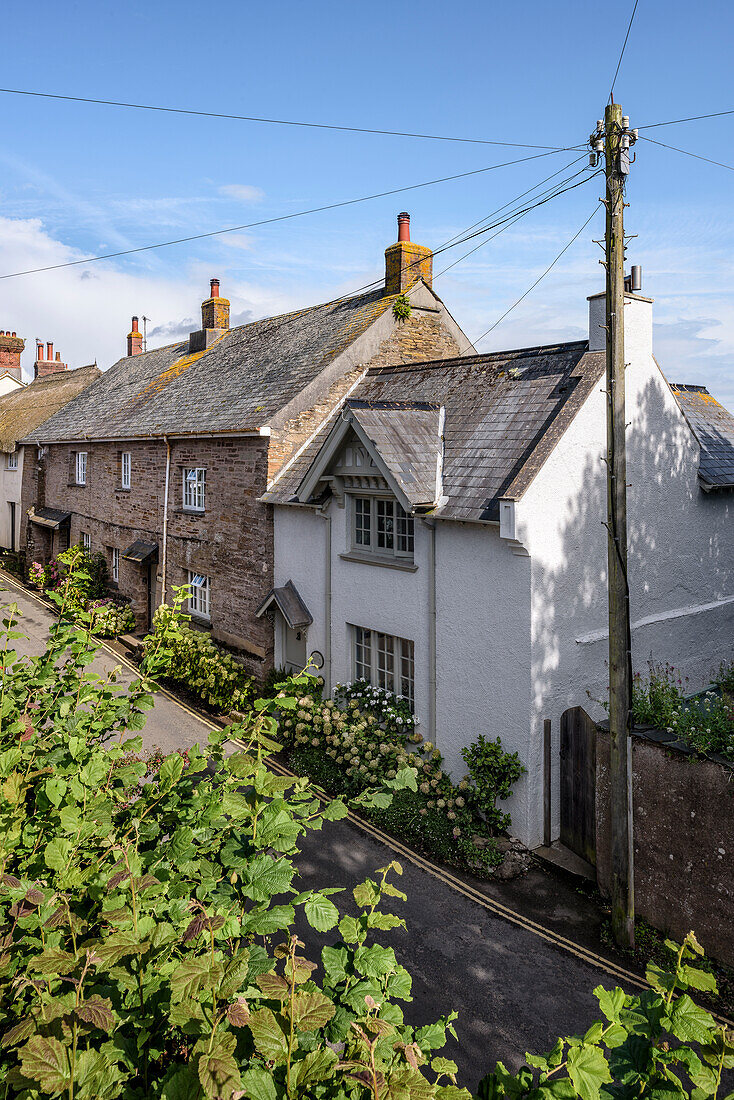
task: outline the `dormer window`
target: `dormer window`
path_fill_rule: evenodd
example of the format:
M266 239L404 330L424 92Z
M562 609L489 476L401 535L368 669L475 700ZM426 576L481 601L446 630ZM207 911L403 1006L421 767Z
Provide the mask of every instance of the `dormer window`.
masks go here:
M392 557L404 560L412 561L414 552L414 520L395 499L381 496L354 496L352 500L352 549L360 553L383 557Z

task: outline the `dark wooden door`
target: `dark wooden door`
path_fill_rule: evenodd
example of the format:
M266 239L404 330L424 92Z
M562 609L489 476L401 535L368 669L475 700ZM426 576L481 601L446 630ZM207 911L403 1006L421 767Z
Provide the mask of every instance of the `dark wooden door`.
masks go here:
M575 707L564 712L561 718L560 785L561 841L564 845L592 864L596 864L595 818L596 725L582 707Z

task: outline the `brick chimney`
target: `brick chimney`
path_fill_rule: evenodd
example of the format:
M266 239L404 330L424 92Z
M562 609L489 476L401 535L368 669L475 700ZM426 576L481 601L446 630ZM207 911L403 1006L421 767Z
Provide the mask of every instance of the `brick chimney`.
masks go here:
M385 250L385 291L387 295L400 294L407 290L421 277L428 286L432 286L432 265L433 253L429 248L412 243L410 239L410 214L401 211L398 215L398 242L391 245Z
M57 373L68 370L67 364L61 361L61 357L59 352L54 353L53 342L48 342L46 346L46 354L44 358L44 347L43 342L36 340L37 348L36 360L34 364L34 379L41 378Z
M131 325L131 330L127 337L127 353L128 357L142 353L143 343L143 339L142 335L139 331L138 317L133 315Z
M230 321L230 302L219 294L220 283L218 278L211 278L210 283L210 297L202 302L201 310L202 314L202 329L198 332L191 333L189 337L189 353L202 351L229 329Z
M0 374L7 372L21 382L21 371L20 358L25 346L25 341L14 332L7 331L0 331Z

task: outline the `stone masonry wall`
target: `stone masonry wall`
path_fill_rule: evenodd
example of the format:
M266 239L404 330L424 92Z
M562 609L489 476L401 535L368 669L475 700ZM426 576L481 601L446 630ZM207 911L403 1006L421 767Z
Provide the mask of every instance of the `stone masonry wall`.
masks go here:
M632 769L634 839L634 885L636 913L679 942L689 930L694 930L707 953L730 966L734 964L734 769L720 761L699 758L642 734L632 737L633 754ZM609 894L611 878L611 841L609 831L609 731L600 729L597 738L596 809L597 880L603 893Z
M253 438L171 442L167 554L167 599L172 599L172 586L187 583L189 570L211 576L211 627L213 636L245 652L250 670L260 675L272 662L273 644L271 623L254 617L254 611L272 584L272 510L256 499L265 489L267 439ZM111 567L112 547L124 552L137 538L158 544L160 557L155 571L155 605L160 601L162 581L162 539L165 483L166 447L162 439L148 442L68 444L49 446L41 463L43 493L39 492L39 463L30 461L23 501L72 512L70 543L80 543L84 532L90 535L92 552L103 550ZM148 566L120 560L119 593L131 598L139 630L148 626ZM183 468L202 467L207 471L204 514L183 511ZM48 556L48 541L39 527L29 523L24 513L26 543L30 557ZM74 485L74 463L77 450L87 450L87 485ZM131 490L120 488L122 450L131 452Z
M441 324L439 311L414 310L410 317L397 323L390 335L381 345L377 353L368 363L361 365L340 378L330 389L322 401L286 423L282 428L273 431L270 445L268 478L271 479L328 417L335 405L344 398L352 386L368 368L398 365L407 362L427 361L458 356L460 351L454 339Z

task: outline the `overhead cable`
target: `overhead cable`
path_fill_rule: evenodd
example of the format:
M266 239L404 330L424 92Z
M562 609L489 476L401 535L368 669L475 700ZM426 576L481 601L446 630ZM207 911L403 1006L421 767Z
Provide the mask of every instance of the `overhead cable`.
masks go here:
M612 82L609 97L610 102L613 102L613 94L616 81L621 65L638 5L639 0L635 1L620 54Z
M531 148L555 151L556 147L545 145L443 135L408 132L307 121L279 119L255 116L248 116L219 112L154 105L87 97L66 95L21 89L0 88L1 93L89 104L111 106L139 110L276 125L389 136L522 148Z
M222 229L189 235L184 237L105 254L0 275L0 280L69 267L115 258L189 242L242 231L247 229L289 220L312 214L340 208L417 189L493 171L497 169L543 158L555 154L554 150L478 169L460 173L361 197L320 206Z
M598 206L596 206L579 230L556 256L551 263L527 290L482 334L473 341L475 346L497 327L539 284L552 269L565 252L572 246L587 226L598 211Z
M678 152L693 158L698 159L711 164L722 167L730 171L734 171L734 166L721 162L712 159L689 151L681 148L670 145L648 137L644 135L639 135L640 140L644 140L664 148Z

